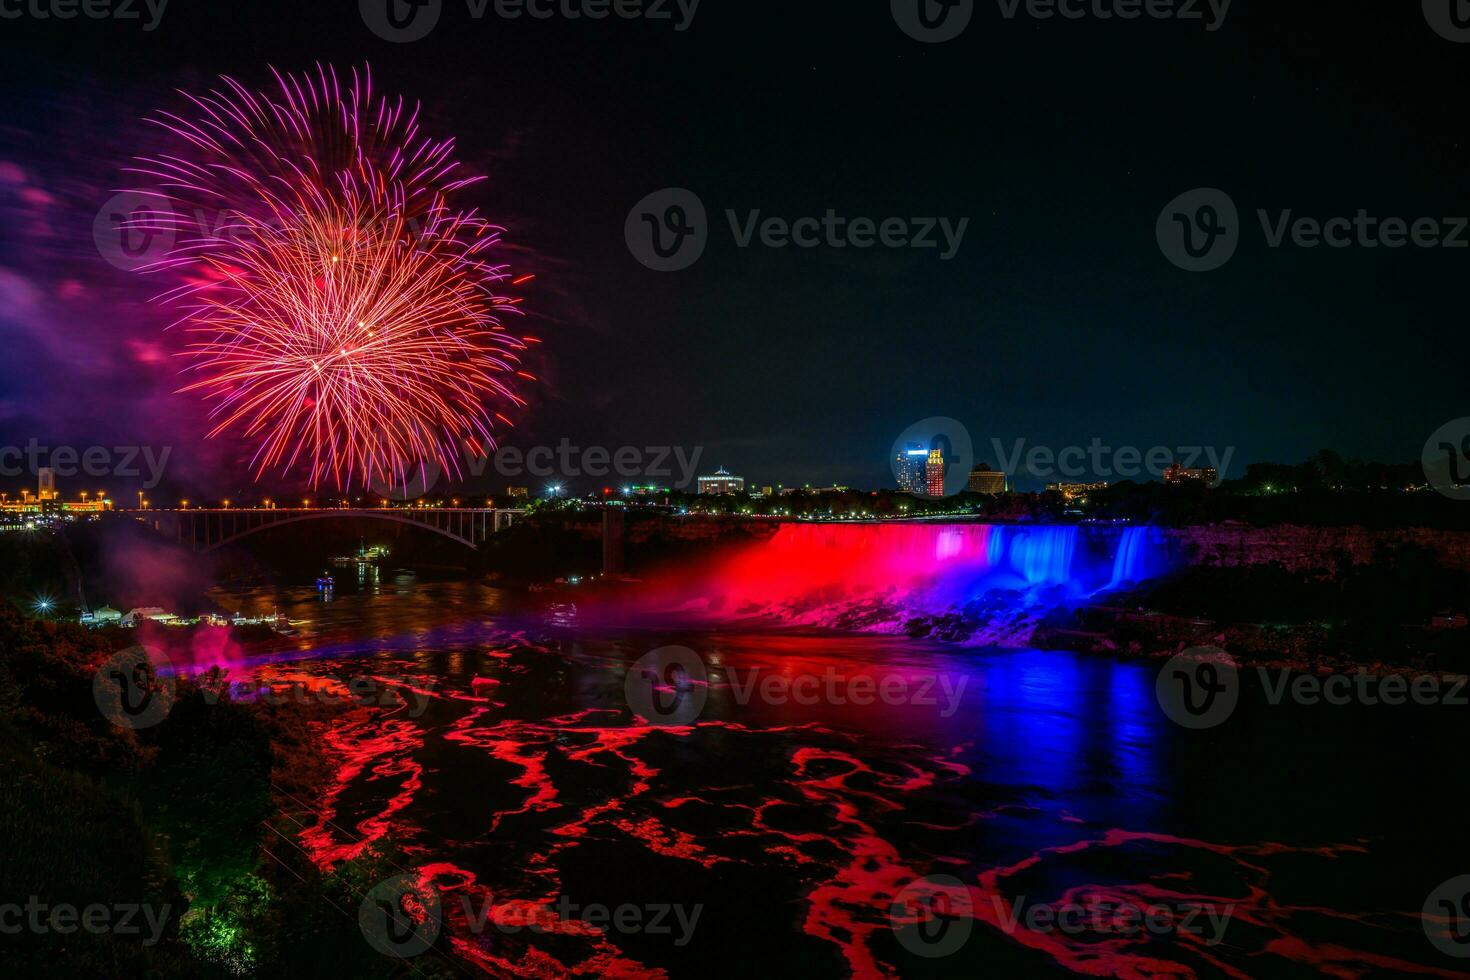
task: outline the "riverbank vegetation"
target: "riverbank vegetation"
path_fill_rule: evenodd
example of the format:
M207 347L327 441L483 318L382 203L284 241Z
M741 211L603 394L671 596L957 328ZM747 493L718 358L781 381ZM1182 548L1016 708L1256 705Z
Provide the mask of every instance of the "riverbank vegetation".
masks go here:
M373 978L411 975L407 964L380 956L365 942L355 919L365 891L403 862L393 854L375 851L324 876L301 852L294 839L308 818L300 801L311 799L326 772L313 726L341 706L233 702L222 694L221 677L178 681L174 704L161 724L136 731L113 724L93 699L93 677L115 652L116 636L28 616L0 602L0 833L12 849L0 866L0 904L46 906L35 929L27 918L21 933L5 936L5 963L11 971L63 977L151 976L161 979L336 975ZM139 933L52 928L48 911L62 905L83 910L93 906L138 906L154 916L156 931L142 912L133 917ZM433 963L418 963L414 976L440 976Z

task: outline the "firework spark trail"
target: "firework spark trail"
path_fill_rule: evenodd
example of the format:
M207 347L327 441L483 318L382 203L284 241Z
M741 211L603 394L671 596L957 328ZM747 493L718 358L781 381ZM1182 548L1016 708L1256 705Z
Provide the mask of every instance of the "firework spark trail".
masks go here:
M451 195L484 178L459 176L452 140L434 141L419 130L419 108L373 94L371 74L353 69L350 84L319 64L314 75L275 74L276 90L254 93L227 76L204 96L181 93L193 108L192 119L164 111L151 120L186 147L139 160L129 171L154 183L136 192L151 201L123 223L130 232L171 243L168 252L146 270L175 274L181 281L158 298L181 309L191 380L180 391L199 393L210 404L211 438L230 433L252 442L254 474L306 470L312 484L401 486L430 463L458 476L461 454L493 452L495 421L510 424L497 407L525 404L512 387L516 379L534 380L517 355L537 339L506 332L500 316L520 313L519 302L502 291L526 282L486 257L502 231L472 210L456 210Z

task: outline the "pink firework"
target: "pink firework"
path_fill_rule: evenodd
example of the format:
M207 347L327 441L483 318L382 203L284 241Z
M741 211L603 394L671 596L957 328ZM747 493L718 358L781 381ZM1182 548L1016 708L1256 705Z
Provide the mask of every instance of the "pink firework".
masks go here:
M493 452L495 423L509 424L496 407L524 405L511 386L516 378L530 379L517 354L536 338L511 335L500 321L521 302L502 292L526 281L486 257L502 230L450 200L481 177L461 176L451 140L437 141L420 132L418 107L373 94L370 72L352 71L350 85L319 65L315 75L276 75L274 90L254 93L230 77L205 95L189 95L191 118L165 112L153 120L184 145L141 161L130 170L154 183L138 193L153 202L132 214L130 228L169 243L169 251L149 268L178 275L181 283L159 298L181 308L191 380L181 391L200 393L210 405L211 438L230 433L254 445L254 473L308 471L311 484L402 486L432 464L458 476L463 455Z

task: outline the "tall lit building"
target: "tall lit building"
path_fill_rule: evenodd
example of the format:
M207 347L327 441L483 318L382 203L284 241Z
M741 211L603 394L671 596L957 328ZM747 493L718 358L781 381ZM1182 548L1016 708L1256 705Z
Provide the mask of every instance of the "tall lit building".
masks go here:
M43 501L57 497L54 469L42 467L38 472L38 495Z
M714 475L698 477L698 491L700 495L714 495L743 493L745 489L745 481L743 477L733 476L721 467Z
M900 491L912 493L924 493L927 485L926 468L929 452L920 443L912 442L900 450L895 460L895 470Z
M928 453L925 470L927 495L937 497L945 497L945 478L946 466L941 448L935 448Z
M1007 492L1007 478L1005 474L994 470L987 464L980 464L971 471L969 478L969 491L975 493L997 495Z

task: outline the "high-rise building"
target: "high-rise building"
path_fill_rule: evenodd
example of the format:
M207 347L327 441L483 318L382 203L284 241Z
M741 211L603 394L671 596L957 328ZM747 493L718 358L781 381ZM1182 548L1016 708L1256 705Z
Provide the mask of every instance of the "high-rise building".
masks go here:
M928 454L925 470L927 495L935 497L945 497L945 477L946 467L942 449L934 448Z
M1208 487L1215 487L1219 481L1218 469L1211 467L1186 469L1180 463L1175 463L1164 472L1164 481L1168 484L1181 484L1189 482L1202 482Z
M712 476L699 476L698 481L698 494L703 495L714 495L743 493L745 489L745 481L743 477L733 476L722 467Z
M971 471L969 478L969 492L994 495L1003 494L1008 490L1006 474L994 470L986 464L980 464Z
M895 470L900 491L912 493L924 493L927 487L926 468L929 452L922 444L913 441L900 450L895 460Z
M52 468L43 467L38 470L38 495L43 501L56 497L55 473Z

